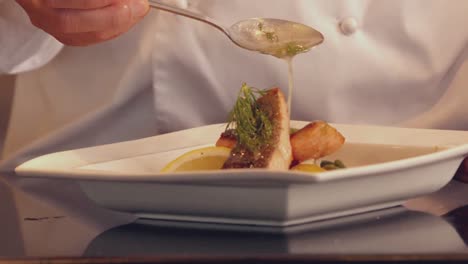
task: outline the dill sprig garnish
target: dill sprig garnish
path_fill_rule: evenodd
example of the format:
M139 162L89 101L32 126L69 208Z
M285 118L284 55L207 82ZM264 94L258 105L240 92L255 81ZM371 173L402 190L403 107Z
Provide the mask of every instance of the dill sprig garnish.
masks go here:
M268 143L272 135L273 125L269 117L267 112L261 109L257 101L258 97L265 95L267 91L250 87L245 84L243 84L238 97L230 114L226 131L231 130L237 138L238 145L244 147L254 153L260 149L263 146Z

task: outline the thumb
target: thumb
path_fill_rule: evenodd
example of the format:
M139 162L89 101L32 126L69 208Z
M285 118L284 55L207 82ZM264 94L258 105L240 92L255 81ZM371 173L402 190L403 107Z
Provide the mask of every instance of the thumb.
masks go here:
M147 0L128 0L128 6L130 9L130 10L132 17L133 20L138 20L138 19L143 17L148 13L150 9L149 4Z

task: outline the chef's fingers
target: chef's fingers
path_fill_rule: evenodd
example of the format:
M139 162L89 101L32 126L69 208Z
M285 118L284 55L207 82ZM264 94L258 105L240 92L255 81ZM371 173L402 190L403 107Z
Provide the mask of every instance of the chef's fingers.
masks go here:
M114 29L105 31L90 32L80 33L71 33L55 34L55 38L62 43L69 46L87 46L99 43L113 39L125 33L131 28L133 24L132 24L127 27Z
M93 9L102 8L110 5L117 4L123 1L119 0L42 0L43 4L48 7L50 8L61 9Z
M103 8L88 10L66 9L53 9L31 16L31 20L37 27L41 28L50 33L79 33L99 31L112 30L120 28L125 28L139 18L143 17L148 12L149 8L145 0L129 0L128 1L108 6Z
M103 7L92 9L52 8L42 0L16 0L26 12L31 20L32 24L53 36L57 39L71 45L75 43L81 46L97 43L111 39L127 31L149 12L149 6L147 0L96 0L100 1L96 6L105 5ZM91 0L61 0L61 2L74 1L83 3Z

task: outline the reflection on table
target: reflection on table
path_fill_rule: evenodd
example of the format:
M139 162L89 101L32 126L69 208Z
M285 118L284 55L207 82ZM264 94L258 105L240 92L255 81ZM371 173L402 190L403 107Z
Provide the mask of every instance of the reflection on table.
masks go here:
M85 256L125 256L134 255L143 256L166 255L243 255L310 254L390 254L447 253L461 251L466 248L463 240L452 225L443 218L425 213L410 211L402 207L398 207L390 209L282 229L248 226L243 227L228 225L174 222L151 220L140 220L135 223L110 230L97 237L88 247Z

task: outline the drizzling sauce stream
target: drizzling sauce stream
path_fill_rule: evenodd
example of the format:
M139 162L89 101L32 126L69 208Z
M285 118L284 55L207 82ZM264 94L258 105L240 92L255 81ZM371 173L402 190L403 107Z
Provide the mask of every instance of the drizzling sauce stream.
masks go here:
M234 30L243 34L238 34L240 37L236 40L245 48L273 56L286 61L288 68L288 110L290 116L291 114L291 104L294 87L293 60L296 55L307 52L312 48L322 43L324 38L322 34L314 29L305 25L288 21L275 19L256 19L240 23L235 26Z
M294 87L293 70L292 58L288 58L286 59L285 59L288 65L288 95L287 104L288 108L289 118L291 118L291 106L293 90Z

